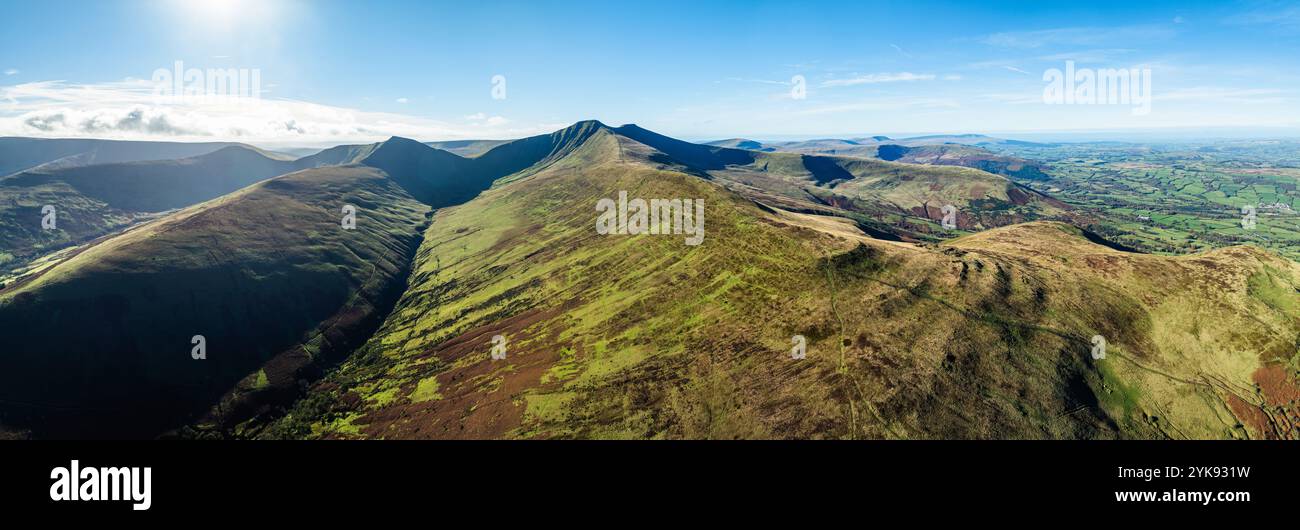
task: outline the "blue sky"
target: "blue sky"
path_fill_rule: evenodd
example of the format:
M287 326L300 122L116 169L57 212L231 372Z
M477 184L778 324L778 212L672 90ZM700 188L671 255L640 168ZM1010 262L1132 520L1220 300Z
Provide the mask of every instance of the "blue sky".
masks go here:
M4 1L0 42L0 135L204 138L226 138L272 144L319 144L375 140L394 133L426 140L477 137L510 137L543 132L589 117L613 124L632 123L683 138L843 136L940 132L1029 133L1055 131L1211 130L1226 127L1268 135L1300 128L1300 4L1269 2L885 2L499 2L240 0ZM1081 68L1149 68L1152 80L1150 113L1135 116L1131 105L1049 105L1043 102L1044 73L1069 61ZM188 68L257 69L262 91L256 104L160 103L147 95L154 70L171 68L179 60ZM505 99L492 98L492 77L505 77ZM791 97L794 76L803 76L806 98Z

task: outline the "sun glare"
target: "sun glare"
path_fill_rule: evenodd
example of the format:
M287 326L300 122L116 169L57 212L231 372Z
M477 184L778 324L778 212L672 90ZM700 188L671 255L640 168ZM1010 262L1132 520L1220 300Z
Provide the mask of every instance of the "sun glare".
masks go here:
M282 3L274 0L171 0L172 7L185 19L196 27L214 30L230 30L237 26L267 24L277 6Z
M227 21L237 13L244 2L241 0L180 0L185 4L193 11L194 15L206 18L210 17L222 21Z

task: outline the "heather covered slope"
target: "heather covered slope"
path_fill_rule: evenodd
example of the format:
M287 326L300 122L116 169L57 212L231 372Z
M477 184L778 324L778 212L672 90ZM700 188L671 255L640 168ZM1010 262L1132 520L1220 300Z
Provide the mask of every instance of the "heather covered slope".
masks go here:
M0 359L0 427L40 437L149 437L202 416L223 395L230 397L219 406L210 428L223 428L226 420L250 413L260 403L255 394L293 394L316 360L348 353L397 297L428 208L377 169L352 167L318 169L290 174L187 209L109 239L0 294L0 321L6 331L6 345ZM343 230L340 223L344 203L358 207L357 230ZM191 359L192 336L206 337L207 360Z
M380 329L359 351L260 436L354 438L1223 438L1286 436L1295 420L1275 409L1292 399L1299 317L1289 295L1300 285L1300 266L1259 250L1236 247L1184 259L1122 253L1091 242L1079 231L1061 223L1034 223L997 229L940 245L892 243L865 237L849 221L773 210L691 173L671 169L675 156L603 127L544 169L504 181L466 204L439 210L425 233L408 288ZM689 247L679 235L601 236L594 231L595 203L621 191L643 198L699 198L707 205L704 243ZM1092 335L1106 336L1111 348L1105 360L1092 358ZM790 359L792 335L807 337L807 359ZM491 358L495 334L508 339L505 360Z

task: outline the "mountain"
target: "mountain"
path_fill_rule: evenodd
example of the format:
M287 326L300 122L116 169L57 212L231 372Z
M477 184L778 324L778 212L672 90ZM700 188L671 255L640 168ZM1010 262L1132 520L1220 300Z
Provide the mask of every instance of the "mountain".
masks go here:
M1075 227L1056 222L1035 222L996 228L937 244L907 244L868 237L850 220L788 211L750 200L708 167L755 152L729 153L672 141L639 128L586 124L563 154L497 183L464 204L438 209L423 236L407 287L374 335L281 416L264 426L250 424L244 435L275 438L1256 438L1294 436L1297 420L1282 411L1297 396L1293 360L1300 335L1300 265L1252 247L1231 247L1180 258L1118 251ZM698 246L682 235L602 235L594 224L601 199L617 199L623 191L631 198L703 199L705 235ZM791 359L792 336L806 339L806 360ZM956 169L869 162L902 172ZM1106 340L1105 358L1094 358L1096 335ZM783 153L766 164L804 162ZM503 359L492 359L494 347L505 344Z
M767 145L758 141L738 138L714 141L704 143L704 145L737 149L770 152L779 150L778 147Z
M183 158L201 155L223 148L242 144L227 142L188 143L178 142L121 141L92 139L53 139L14 137L0 137L0 177L45 165L49 169L110 163Z
M1014 178L1039 181L1049 178L1043 164L1012 156L995 153L982 146L1001 146L1013 141L972 134L949 136L924 136L894 140L884 136L844 140L830 139L793 142L766 143L738 139L710 142L705 145L771 152L783 152L869 158L916 164L950 165L972 168Z
M380 144L347 145L343 145L330 148L297 159L295 164L300 170L314 167L355 164L359 163L372 153Z
M477 156L486 152L497 146L510 142L510 140L456 140L452 141L444 141L426 142L426 145L443 150L465 157L472 157Z

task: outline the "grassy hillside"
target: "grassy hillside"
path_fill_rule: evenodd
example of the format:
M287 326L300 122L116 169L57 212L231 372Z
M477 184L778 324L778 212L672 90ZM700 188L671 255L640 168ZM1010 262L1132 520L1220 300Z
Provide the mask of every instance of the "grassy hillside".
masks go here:
M260 436L348 438L1073 438L1258 437L1285 435L1295 422L1273 410L1292 397L1300 316L1287 301L1300 282L1300 266L1255 249L1233 248L1186 259L1123 253L1088 241L1087 235L1061 223L1034 223L993 230L938 246L891 243L865 237L847 220L772 210L695 174L666 168L665 154L615 130L599 129L568 155L535 172L499 184L466 204L437 211L417 255L410 286L374 337ZM643 198L703 198L707 207L704 244L687 246L680 236L597 235L594 204L621 191ZM1107 336L1109 356L1093 360L1090 337ZM807 359L791 360L792 335L807 339ZM494 335L507 338L507 358L491 359ZM1252 391L1262 379L1271 389Z

